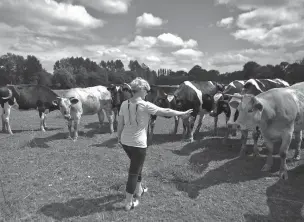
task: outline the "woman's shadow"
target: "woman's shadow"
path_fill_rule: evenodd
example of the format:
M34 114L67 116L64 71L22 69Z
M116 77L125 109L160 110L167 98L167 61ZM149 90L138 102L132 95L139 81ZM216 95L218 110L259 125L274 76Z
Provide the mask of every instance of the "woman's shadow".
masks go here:
M96 213L106 211L116 211L124 209L122 206L115 206L116 203L120 202L124 199L124 195L119 194L117 195L110 195L99 198L93 199L87 199L81 198L73 199L67 202L63 203L52 203L44 206L38 211L46 216L51 217L56 220L61 220L65 218L78 217L82 217Z
M269 208L269 213L267 216L265 215L245 214L244 216L247 222L256 221L294 221L292 222L300 221L304 221L304 213L303 209L304 205L304 160L301 160L302 162L300 166L288 171L288 177L289 175L288 181L280 180L271 186L267 188L266 192L267 198L267 204ZM301 216L301 209L303 211Z

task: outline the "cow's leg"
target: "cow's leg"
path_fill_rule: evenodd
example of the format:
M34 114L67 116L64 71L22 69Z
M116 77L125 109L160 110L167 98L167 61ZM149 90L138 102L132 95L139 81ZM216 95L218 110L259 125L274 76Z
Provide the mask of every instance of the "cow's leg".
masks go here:
M218 116L214 117L214 136L217 136L218 130L217 126L218 124Z
M100 128L103 126L104 122L104 114L103 110L100 110L97 114L98 116Z
M68 129L69 131L68 138L71 138L72 134L72 130L70 129L72 129L72 125L73 121L71 118L69 121L68 119Z
M118 110L116 109L113 110L114 115L114 119L113 124L114 130L117 131L114 129L117 129L118 121L117 123Z
M157 116L156 115L152 115L150 119L148 134L148 135L149 144L153 143L152 142L154 130L156 120Z
M112 110L110 109L105 109L105 111L108 121L109 121L110 131L111 135L114 131L113 124L113 119L114 119Z
M78 118L74 120L74 132L73 141L76 141L78 137L78 132L80 120L80 118Z
M293 129L291 129L285 133L282 137L282 143L280 149L280 158L281 156L280 170L279 174L281 179L283 179L287 180L288 178L287 169L286 160L287 156L287 152L289 148L292 138L293 133ZM296 139L299 140L299 138Z
M231 135L235 137L237 134L237 125L233 125L231 131L232 132Z
M241 130L242 135L241 138L241 143L242 143L240 152L239 156L242 157L244 157L246 153L247 149L246 143L247 141L248 135L248 131L247 129L243 130L245 129Z
M269 171L271 168L273 164L273 149L274 143L269 140L265 138L264 139L265 143L268 150L268 153L265 165L263 167L261 170L264 171Z
M194 138L193 139L194 133L193 135L194 126L196 118L196 115L195 117L191 116L189 117L188 128L188 132L189 136L188 138L189 142L193 142ZM200 121L201 119L200 123L201 122L203 118L200 116ZM197 127L196 132L198 128L199 127Z
M223 142L226 143L229 136L231 132L232 125L228 125L227 123L229 119L229 117L228 116L224 116L226 117L226 129L227 127L226 132Z
M10 118L11 106L7 103L4 104L3 115L3 119L4 125L7 130L8 133L12 135L13 135L10 125L9 120Z
M199 117L198 124L194 133L194 134L193 134L194 126L196 118L196 117L191 119L192 116L190 116L189 120L192 120L193 119L193 122L192 121L190 125L191 133L191 138L193 138L193 135L196 137L197 137L200 131L200 129L202 125L202 121L204 120L205 116L204 112L203 114L200 114ZM193 123L193 127L192 124L192 122Z
M186 139L187 134L188 136L188 131L187 131L189 123L189 118L184 118L186 119L182 119L183 125L183 129L182 138L185 139Z
M302 131L300 130L301 131L296 131L294 132L295 138L295 145L296 143L295 151L293 159L298 161L299 160L300 160L301 145L302 139Z
M39 110L40 124L40 128L42 132L45 132L44 124L45 116L44 109L39 109L38 112Z
M6 130L6 126L4 118L5 110L4 112L4 108L1 115L2 125L2 132L5 132Z
M253 139L254 141L253 152L253 156L258 157L256 156L260 156L258 146L258 140L261 134L260 129L259 131L259 127L256 127L256 129L252 134Z
M177 133L179 121L180 118L178 116L174 116L174 118L175 124L174 129L172 133L172 134L176 135Z
M43 123L44 129L47 130L46 120L47 118L47 114L49 113L49 109L45 109L44 113L45 115Z

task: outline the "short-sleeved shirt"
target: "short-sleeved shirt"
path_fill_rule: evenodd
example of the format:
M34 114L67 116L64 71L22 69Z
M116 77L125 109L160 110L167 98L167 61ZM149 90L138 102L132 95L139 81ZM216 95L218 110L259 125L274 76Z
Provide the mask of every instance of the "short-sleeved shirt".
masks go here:
M122 103L119 114L124 117L124 125L123 130L121 136L121 143L125 145L142 148L147 148L147 130L149 122L150 115L155 115L160 108L154 104L147 101L140 101L133 103L127 100Z

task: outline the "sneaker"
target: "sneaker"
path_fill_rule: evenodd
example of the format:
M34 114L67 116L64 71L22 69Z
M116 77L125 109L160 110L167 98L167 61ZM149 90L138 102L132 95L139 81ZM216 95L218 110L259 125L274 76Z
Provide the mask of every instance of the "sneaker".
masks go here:
M139 195L140 194L135 194L133 195L137 198L141 197L146 193L148 192L148 188L147 187L143 187L142 193Z
M125 206L125 210L128 211L132 209L133 209L139 205L139 201L136 199L131 202L133 203L127 203Z

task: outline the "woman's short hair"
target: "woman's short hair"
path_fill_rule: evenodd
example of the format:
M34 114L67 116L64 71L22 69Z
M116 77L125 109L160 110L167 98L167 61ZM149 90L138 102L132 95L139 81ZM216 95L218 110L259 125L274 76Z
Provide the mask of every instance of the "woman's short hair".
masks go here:
M144 79L140 77L138 77L134 79L130 84L131 88L133 92L137 92L143 89L148 90L146 91L150 91L150 86L148 82Z

